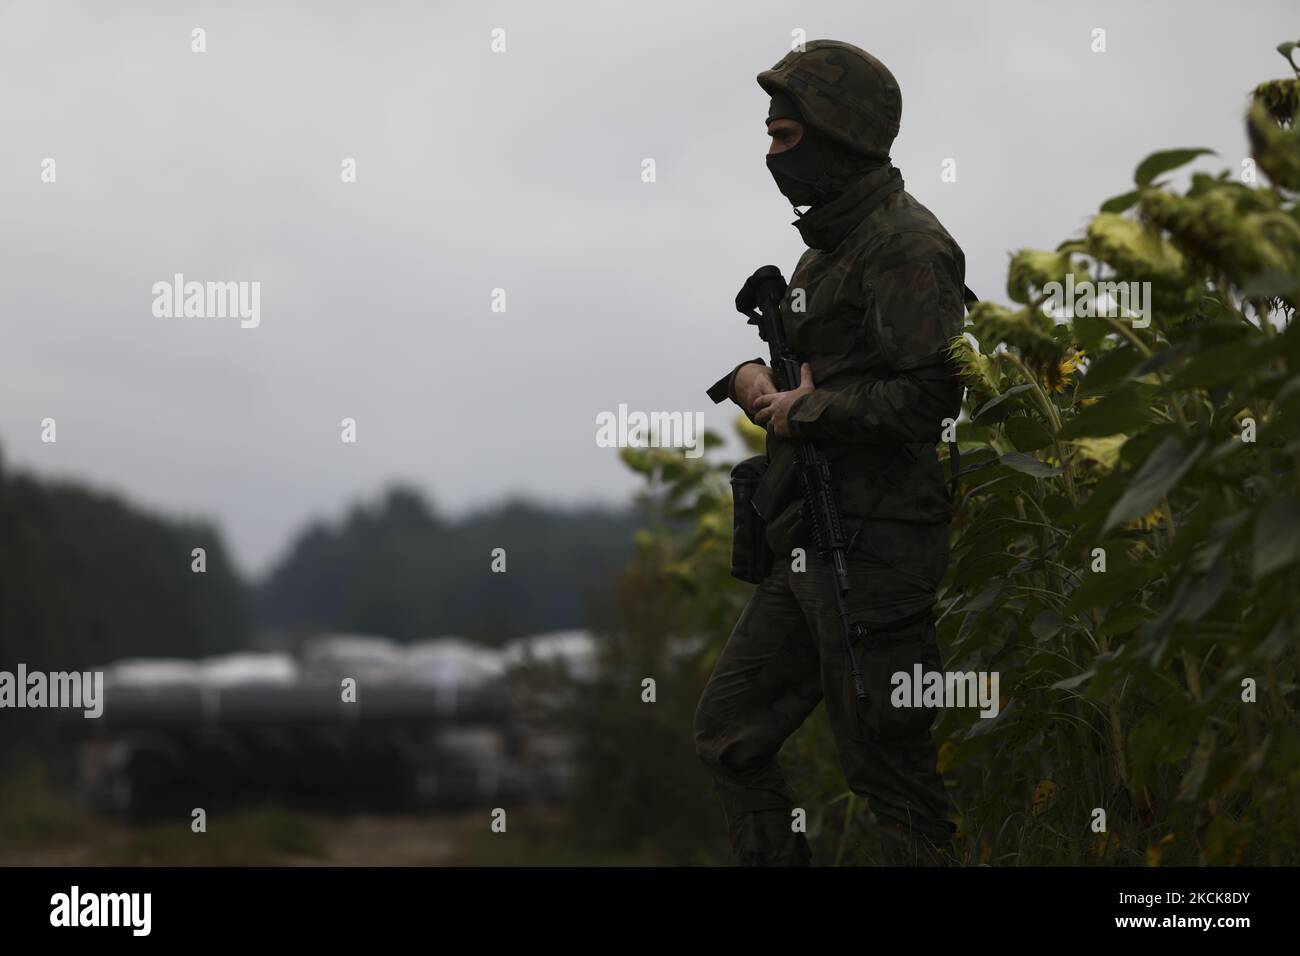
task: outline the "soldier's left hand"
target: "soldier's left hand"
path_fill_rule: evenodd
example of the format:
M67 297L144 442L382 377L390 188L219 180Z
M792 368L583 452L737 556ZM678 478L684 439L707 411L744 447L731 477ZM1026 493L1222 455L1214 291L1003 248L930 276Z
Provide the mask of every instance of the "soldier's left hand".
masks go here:
M792 405L800 398L815 391L810 363L803 363L801 367L801 381L797 388L787 391L774 392L760 396L754 403L755 411L754 422L778 437L787 438L791 437L789 425L789 412Z

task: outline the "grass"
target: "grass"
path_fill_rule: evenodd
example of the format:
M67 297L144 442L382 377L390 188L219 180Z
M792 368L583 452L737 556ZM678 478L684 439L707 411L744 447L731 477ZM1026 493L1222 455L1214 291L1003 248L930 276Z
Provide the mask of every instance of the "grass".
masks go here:
M36 761L20 765L0 786L0 863L41 864L215 866L272 865L299 860L324 858L326 823L310 816L272 808L255 809L209 819L206 833L193 833L189 821L132 827L84 810L54 786L44 765Z
M0 850L29 850L37 848L74 846L99 838L103 825L97 818L57 792L51 785L44 764L28 763L21 766L7 779L0 782Z
M286 863L297 857L325 860L325 824L313 818L279 809L265 807L207 820L207 832L194 833L189 824L160 824L132 829L127 840L99 847L90 855L89 865L134 866L268 866Z

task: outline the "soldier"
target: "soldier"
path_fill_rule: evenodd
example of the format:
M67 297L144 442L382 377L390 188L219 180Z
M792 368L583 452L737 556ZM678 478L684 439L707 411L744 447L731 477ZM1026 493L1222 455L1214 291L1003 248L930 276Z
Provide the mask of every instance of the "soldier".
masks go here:
M879 824L885 859L894 865L949 863L954 827L930 732L934 711L890 707L892 673L941 670L932 605L947 564L951 506L935 444L959 413L963 390L946 346L964 325L964 253L933 214L908 194L888 155L900 123L901 97L897 81L880 61L847 42L813 41L757 76L769 96L767 163L778 188L796 208L796 226L808 248L796 266L780 309L788 340L805 361L800 387L781 393L761 357L738 366L708 391L715 402L728 397L768 431L766 469L757 498L767 497L765 539L776 558L736 624L698 705L695 723L696 750L714 775L738 863L757 865L809 864L809 843L792 825L793 800L777 761L781 746L823 698L842 769L853 792L865 797ZM867 685L865 705L854 694L830 567L813 554L792 462L790 439L811 440L828 456L849 545L850 607L857 660ZM794 557L796 547L809 554L804 571Z

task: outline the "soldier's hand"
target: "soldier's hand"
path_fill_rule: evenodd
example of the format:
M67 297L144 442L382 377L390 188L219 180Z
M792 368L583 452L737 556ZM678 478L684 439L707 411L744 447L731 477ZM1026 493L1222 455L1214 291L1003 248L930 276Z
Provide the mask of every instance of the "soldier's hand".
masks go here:
M815 391L811 368L807 362L801 365L801 381L798 387L789 391L775 391L760 396L755 402L754 422L778 437L787 438L791 437L789 425L789 412L792 405L800 398Z
M771 368L755 363L749 363L740 367L735 376L734 388L738 404L753 419L757 409L755 404L759 398L777 392Z

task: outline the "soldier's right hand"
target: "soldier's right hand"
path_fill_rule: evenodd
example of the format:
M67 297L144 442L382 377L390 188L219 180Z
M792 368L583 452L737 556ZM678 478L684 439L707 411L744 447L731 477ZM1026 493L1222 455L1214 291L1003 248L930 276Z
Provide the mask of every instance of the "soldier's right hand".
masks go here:
M771 368L755 363L749 363L740 367L736 372L734 388L737 403L752 420L756 411L754 405L761 396L777 391Z
M772 291L778 299L784 296L786 289L786 283L778 267L771 264L758 269L747 279L736 297L735 303L738 311L748 315L763 304L760 296L767 291Z

